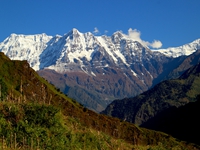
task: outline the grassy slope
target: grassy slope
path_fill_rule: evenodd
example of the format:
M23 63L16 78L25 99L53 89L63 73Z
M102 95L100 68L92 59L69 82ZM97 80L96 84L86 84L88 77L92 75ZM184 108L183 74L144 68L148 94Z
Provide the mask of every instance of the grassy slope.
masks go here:
M35 71L31 69L26 61L11 61L2 53L0 53L0 79L2 80L1 85L5 84L4 88L4 97L1 98L1 112L7 111L1 118L2 124L6 126L11 127L12 135L15 136L15 131L19 131L22 135L30 132L34 134L38 127L41 130L37 132L39 137L40 131L44 131L44 139L49 140L50 145L50 149L57 144L52 142L50 137L48 136L54 133L64 133L60 135L65 141L57 141L62 143L57 146L68 145L69 140L74 140L74 143L78 143L83 150L86 145L88 149L93 145L99 145L101 141L102 141L107 149L113 149L120 148L121 144L126 149L135 145L143 146L148 145L160 145L164 147L183 147L186 145L180 142L168 135L163 133L140 128L132 124L113 118L98 114L83 107L78 103L60 92L55 87L39 76ZM40 124L34 123L27 125L28 131L21 130L18 128L25 126L26 121L24 118L30 117L26 112L26 108L30 109L34 115L40 117L43 106L45 106L48 113L50 108L50 110L59 110L56 114L48 119L56 122L52 126L44 127ZM63 119L55 118L59 112ZM6 141L8 141L9 134L6 133L3 138L7 137ZM15 110L13 114L20 114L22 115L12 115L12 108ZM121 139L127 142L121 142L115 139ZM35 142L35 146L43 141L39 140L39 142ZM41 121L48 121L45 117ZM55 135L53 141L58 140ZM5 116L10 114L11 114L10 118ZM89 140L89 144L83 145ZM11 119L12 121L14 116L14 122L8 120ZM32 137L30 133L27 137ZM70 131L70 137L67 135ZM59 131L59 129L63 129L63 131ZM80 132L80 136L76 133ZM78 147L74 147L74 149L78 149ZM20 137L18 142L21 142Z
M101 132L82 126L76 119L71 117L67 117L62 114L59 109L52 106L53 105L29 104L16 104L4 102L0 104L0 124L1 128L0 133L1 136L0 149L10 148L35 149L60 149L89 149L93 150L101 148L104 149L111 149L109 148L118 149L116 148L125 149L130 149L134 146L127 143L122 140L117 140Z

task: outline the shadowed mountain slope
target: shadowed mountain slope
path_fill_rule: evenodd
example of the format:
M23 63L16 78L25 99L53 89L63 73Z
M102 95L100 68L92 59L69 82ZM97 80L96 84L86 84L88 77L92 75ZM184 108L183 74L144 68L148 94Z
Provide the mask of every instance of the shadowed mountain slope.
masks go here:
M175 64L179 65L173 68L175 69L172 69L170 73L165 77L165 79L176 78L177 78L181 75L188 69L193 66L199 63L200 61L200 50L197 50L197 51L190 55L184 59L180 59L179 61L181 62L177 63L175 63Z
M199 119L200 109L200 97L199 95L196 102L191 102L185 105L178 108L174 107L168 109L157 115L153 118L148 121L141 126L143 127L164 132L169 134L173 136L182 140L195 143L200 145L200 142L198 137L200 133L200 123L198 119Z
M160 83L151 89L135 97L131 98L127 98L120 100L116 100L111 103L102 113L111 116L120 118L120 119L140 125L144 123L161 112L171 107L179 107L196 100L196 96L200 93L200 70L199 68L200 64L197 65L188 69L185 73L184 72L180 78L171 80L167 80Z

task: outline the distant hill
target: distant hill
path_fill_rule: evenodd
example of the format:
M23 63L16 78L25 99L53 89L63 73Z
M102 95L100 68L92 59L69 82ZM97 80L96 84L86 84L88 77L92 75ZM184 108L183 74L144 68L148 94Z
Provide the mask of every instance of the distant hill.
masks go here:
M200 64L190 68L181 75L178 79L168 80L162 82L156 85L151 89L135 97L131 98L127 98L120 100L116 100L111 103L102 113L110 116L117 117L123 120L134 123L140 125L141 125L158 114L167 109L173 107L179 107L193 101L196 101L196 97L200 92L200 68L199 70Z
M173 68L175 69L171 70L171 72L164 78L167 79L173 78L177 78L181 75L188 69L193 66L199 63L200 61L200 50L197 50L197 51L187 57L183 59L179 59L180 62L179 63L175 63L179 65Z
M133 124L114 118L98 114L84 107L72 99L65 95L38 75L29 65L26 61L12 61L2 53L0 53L0 132L0 149L18 149L22 148L29 149L98 149L102 148L105 149L132 149L140 147L153 148L163 147L168 148L176 147L180 148L187 147L190 149L198 148L198 146L180 141L166 134L138 127Z
M172 107L168 109L157 115L142 125L142 127L164 132L173 136L179 139L190 142L200 145L200 141L199 138L197 138L200 134L200 124L199 120L200 108L200 97L199 95L196 102L191 102L185 105L178 108L174 107Z

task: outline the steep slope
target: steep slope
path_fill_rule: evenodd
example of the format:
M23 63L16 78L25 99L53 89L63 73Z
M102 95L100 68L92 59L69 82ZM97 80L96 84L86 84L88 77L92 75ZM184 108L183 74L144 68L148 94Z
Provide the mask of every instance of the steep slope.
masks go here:
M197 50L197 51L185 58L186 59L180 60L181 62L176 64L178 64L177 68L176 66L175 69L171 70L171 72L164 78L166 79L173 78L177 78L182 74L188 69L193 66L199 63L200 61L200 50Z
M199 126L200 128L200 123L198 119L199 118L200 110L200 97L198 97L196 102L192 102L178 108L174 107L170 108L163 112L157 115L153 118L148 121L141 126L144 127L155 130L158 130L167 133L173 136L182 140L191 142L200 145L199 139L195 137L198 137L200 133L200 131Z
M165 110L171 107L179 107L188 103L188 102L195 101L198 94L200 94L200 87L199 89L200 81L200 68L199 70L200 64L197 65L193 67L192 67L185 72L180 78L172 80L167 80L160 83L151 89L135 97L131 98L127 98L120 100L116 100L111 103L102 113L111 116L120 118L120 119L141 125L146 122L153 117Z
M161 73L158 77L153 80L153 84L152 87L158 83L165 80L171 79L175 79L182 75L186 70L195 65L199 63L200 61L200 51L199 49L195 51L195 52L188 56L182 56L175 58L164 66L164 68L166 68L164 72Z
M41 146L45 149L55 149L53 148L63 149L63 146L69 142L67 146L72 146L72 148L82 149L92 147L89 145L79 144L82 143L88 143L87 140L91 144L101 144L97 142L96 135L100 139L110 143L111 141L105 137L112 137L118 139L122 139L129 143L143 146L148 145L158 145L162 144L169 148L176 147L183 147L187 146L191 149L193 149L197 146L180 142L168 135L160 132L157 132L137 127L133 124L121 121L119 119L113 118L98 114L83 107L75 101L60 93L59 90L42 78L32 69L26 61L12 61L2 53L0 53L0 70L1 92L0 112L2 112L0 116L0 126L7 130L0 130L1 134L1 138L3 142L3 147L6 145L11 147L14 145L15 148L21 145L22 146L27 143L28 148L39 147ZM112 144L107 143L107 149L112 149ZM81 142L74 147L73 146L74 141ZM54 142L60 138L59 145ZM103 136L102 133L107 134L107 136ZM69 132L69 128L74 130ZM32 139L36 137L36 142ZM45 143L46 139L49 143ZM12 139L14 140L14 144L13 144ZM41 145L44 141L45 144ZM90 131L94 129L94 132ZM115 144L115 148L118 148ZM63 118L60 122L58 121ZM65 124L69 127L63 125Z
M81 103L88 108L100 112L113 100L137 95L147 90L152 86L160 82L170 71L174 69L175 65L173 65L179 63L181 58L177 58L175 62L173 57L177 56L174 51L174 55L168 56L166 53L162 54L163 50L157 51L153 51L123 33L118 31L109 36L94 36L91 32L83 33L79 32L77 29L73 29L63 36L57 35L53 37L45 34L31 35L19 35L13 34L0 43L0 51L4 52L8 57L14 60L27 60L32 68L38 71L38 73L50 82L57 86L63 92ZM181 48L185 53L178 54L181 55L188 55L194 52L200 45L197 41L186 45Z

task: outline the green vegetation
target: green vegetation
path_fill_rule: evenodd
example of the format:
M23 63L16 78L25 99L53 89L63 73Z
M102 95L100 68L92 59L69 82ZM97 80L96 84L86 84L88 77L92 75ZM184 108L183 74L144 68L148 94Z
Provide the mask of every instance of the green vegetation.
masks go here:
M3 79L0 79L0 100L2 100L6 98L7 94L7 87Z
M163 143L159 143L156 145L150 145L146 146L140 145L133 145L122 140L114 138L100 131L97 131L91 128L84 126L75 118L67 116L67 117L62 114L60 109L55 107L51 105L43 105L31 103L27 104L19 104L4 102L0 102L0 149L10 150L11 149L30 149L53 150L81 149L94 150L99 150L120 149L126 150L133 149L144 150L148 149L154 150L159 149L163 150L170 147L176 150L180 150L184 149L184 143L181 143L173 138L165 134L160 134L161 137L154 137L155 142L160 138L169 138ZM155 132L142 129L144 136L155 136ZM191 145L192 149L194 147Z
M82 126L76 119L71 117L65 118L58 108L52 106L35 104L22 104L4 103L0 103L0 136L1 140L0 149L7 149L11 148L18 149L46 149L44 150L70 149L115 149L120 147L124 149L128 149L131 145L124 142L120 140L116 140L105 134Z

